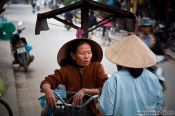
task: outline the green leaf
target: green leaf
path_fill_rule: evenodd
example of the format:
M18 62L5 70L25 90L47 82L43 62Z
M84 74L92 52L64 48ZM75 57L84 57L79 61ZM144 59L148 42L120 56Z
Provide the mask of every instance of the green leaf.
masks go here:
M0 97L4 92L5 88L5 84L3 80L0 80Z

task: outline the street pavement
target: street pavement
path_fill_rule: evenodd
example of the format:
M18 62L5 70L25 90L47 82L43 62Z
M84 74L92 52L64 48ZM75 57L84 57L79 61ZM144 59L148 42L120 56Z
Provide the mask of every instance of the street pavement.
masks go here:
M2 98L6 100L9 103L13 110L15 116L29 116L26 114L32 114L31 111L32 113L34 109L30 107L24 107L28 105L31 106L32 106L28 101L28 104L25 104L27 101L30 93L27 93L28 89L29 90L27 85L26 85L22 83L27 83L25 79L25 77L22 77L18 76L18 73L15 73L15 78L12 64L12 56L10 50L10 45L8 41L0 41L0 68L1 72L5 72L7 73L8 83L8 88L5 94ZM104 56L102 62L107 73L110 74L118 70L117 69L115 65L116 64L113 64L106 59L105 54L105 50L109 45L107 41L106 44L102 44L101 36L101 32L97 31L96 30L93 34L93 35L88 36L92 39L98 42L101 46L104 52ZM167 64L159 64L164 68L165 68L166 73L168 72L169 74L169 70L171 71L171 75L174 75L173 68L174 70L174 62L172 61L168 62L165 63ZM166 79L170 79L173 81L169 81L167 84L168 89L166 93L167 97L170 93L171 95L173 90L173 84L174 82L171 76ZM127 33L123 32L121 33L119 33L111 35L112 41L111 43L118 40L119 39L124 35ZM173 94L172 96L168 98L168 97L166 99L168 102L170 109L167 110L171 110L175 111L175 107L172 102L173 96ZM22 94L16 96L16 86L21 86L20 87L20 90L18 89L18 93L20 93L19 91L23 91L21 92L25 94ZM168 51L168 53L175 57L175 54L170 51ZM171 65L171 69L168 69L169 65ZM20 114L22 111L25 113ZM60 45L61 47L62 43L60 43ZM18 106L23 106L22 108Z

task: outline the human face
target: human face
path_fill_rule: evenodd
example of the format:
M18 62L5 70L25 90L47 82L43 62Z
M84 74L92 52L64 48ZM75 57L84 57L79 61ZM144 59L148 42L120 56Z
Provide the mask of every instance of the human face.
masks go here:
M141 26L141 32L144 32L142 33L147 34L151 32L151 26Z
M77 64L84 67L84 66L88 66L91 61L92 55L91 46L89 44L85 43L81 45L77 48L77 49L75 53L71 53L71 55L73 59L76 63Z

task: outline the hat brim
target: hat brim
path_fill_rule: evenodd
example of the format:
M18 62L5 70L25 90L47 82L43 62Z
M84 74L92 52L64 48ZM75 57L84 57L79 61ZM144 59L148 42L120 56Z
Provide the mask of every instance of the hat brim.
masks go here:
M144 68L152 66L156 64L157 62L156 56L155 55L143 42L140 38L135 35L131 35L123 38L121 40L117 41L110 46L106 51L106 56L110 62L123 66L133 68Z
M92 54L92 58L91 61L94 62L101 62L102 60L103 55L103 51L100 45L96 42L92 40L88 39L80 38L82 39L74 39L70 41L69 41L62 46L58 52L57 57L57 61L60 66L62 66L62 61L64 61L64 59L68 59L67 57L69 53L69 49L71 45L72 44L76 42L79 42L84 41L90 44L93 56Z

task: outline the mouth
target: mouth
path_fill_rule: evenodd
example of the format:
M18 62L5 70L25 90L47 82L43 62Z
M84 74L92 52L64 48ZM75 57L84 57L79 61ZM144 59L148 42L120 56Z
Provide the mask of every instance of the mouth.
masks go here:
M85 60L84 62L91 62L89 60Z
M91 62L89 61L84 61L83 60L84 64L89 64Z

